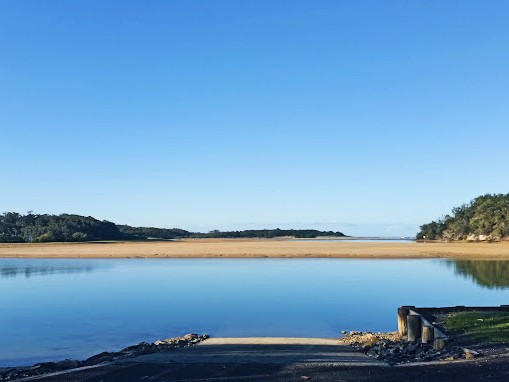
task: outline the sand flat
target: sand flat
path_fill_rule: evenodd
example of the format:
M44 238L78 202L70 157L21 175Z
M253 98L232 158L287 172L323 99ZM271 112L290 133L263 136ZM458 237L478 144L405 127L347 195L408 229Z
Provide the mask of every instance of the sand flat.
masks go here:
M29 258L131 258L135 257L148 258L314 258L446 258L509 259L509 242L495 243L412 243L376 242L341 242L294 240L250 239L189 239L177 241L108 242L19 244L0 244L0 258L24 257Z

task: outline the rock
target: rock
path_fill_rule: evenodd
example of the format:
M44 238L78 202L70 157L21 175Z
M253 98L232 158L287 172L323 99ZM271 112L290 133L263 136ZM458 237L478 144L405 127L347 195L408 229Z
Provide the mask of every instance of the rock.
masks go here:
M117 354L118 353L108 352L103 352L96 355L90 357L84 361L83 362L84 365L87 366L95 365L104 362L108 362L113 361L113 360Z
M32 371L34 369L55 369L57 365L55 362L43 362L45 363L40 363L36 364L31 367Z
M60 361L56 363L56 367L61 370L76 368L80 366L80 362L79 362L75 360L65 359L67 360Z
M394 365L412 362L427 362L435 360L452 360L457 359L463 356L467 357L466 353L469 353L468 357L476 357L480 353L472 351L469 349L464 350L457 347L452 347L450 343L443 342L445 347L439 350L435 350L432 344L423 344L419 342L415 343L402 342L401 338L395 336L389 333L384 334L380 333L375 334L368 332L351 332L342 339L353 347L363 352L369 356L388 363L390 365Z
M465 357L465 359L471 359L479 357L482 354L478 352L470 349L464 348L463 349L463 353Z
M151 347L151 344L150 344L146 342L143 342L127 347L121 350L122 353L130 353L139 351L142 349L146 349Z
M378 338L374 335L373 334L369 334L366 336L365 343L367 344L374 345L378 342Z
M419 346L419 343L413 343L415 344L410 345L407 350L408 353L411 354L415 354L416 351Z
M345 335L347 333L344 329L343 331L342 329L341 334Z

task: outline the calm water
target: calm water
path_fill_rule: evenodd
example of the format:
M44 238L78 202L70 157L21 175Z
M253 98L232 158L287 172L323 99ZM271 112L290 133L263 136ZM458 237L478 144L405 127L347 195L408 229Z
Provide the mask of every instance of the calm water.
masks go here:
M116 350L134 343L181 335L190 332L208 333L214 336L337 336L341 330L396 330L396 307L406 304L421 306L458 305L497 305L509 303L509 262L483 261L409 260L293 259L233 259L187 260L183 259L65 260L0 259L0 366L30 364L34 362L67 358L83 358L104 350Z

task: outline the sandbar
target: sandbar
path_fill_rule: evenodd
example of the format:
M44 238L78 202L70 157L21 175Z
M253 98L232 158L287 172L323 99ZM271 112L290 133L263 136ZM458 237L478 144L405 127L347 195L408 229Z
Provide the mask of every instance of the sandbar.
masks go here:
M42 243L0 244L0 258L364 258L368 259L377 258L439 258L509 260L509 242L492 243L438 242L419 243L415 242L358 242L292 240L254 239L187 239L172 241L148 241L124 242L120 241L75 243Z

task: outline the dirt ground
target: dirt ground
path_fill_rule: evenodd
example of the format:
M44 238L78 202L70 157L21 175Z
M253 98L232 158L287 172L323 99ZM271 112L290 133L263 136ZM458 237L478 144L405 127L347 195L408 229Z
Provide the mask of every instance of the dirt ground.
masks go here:
M426 243L405 242L401 243L387 242L340 242L299 240L241 239L196 239L194 240L165 241L119 242L57 243L33 244L0 244L0 258L134 258L298 258L450 258L473 259L509 259L509 242L495 243Z

